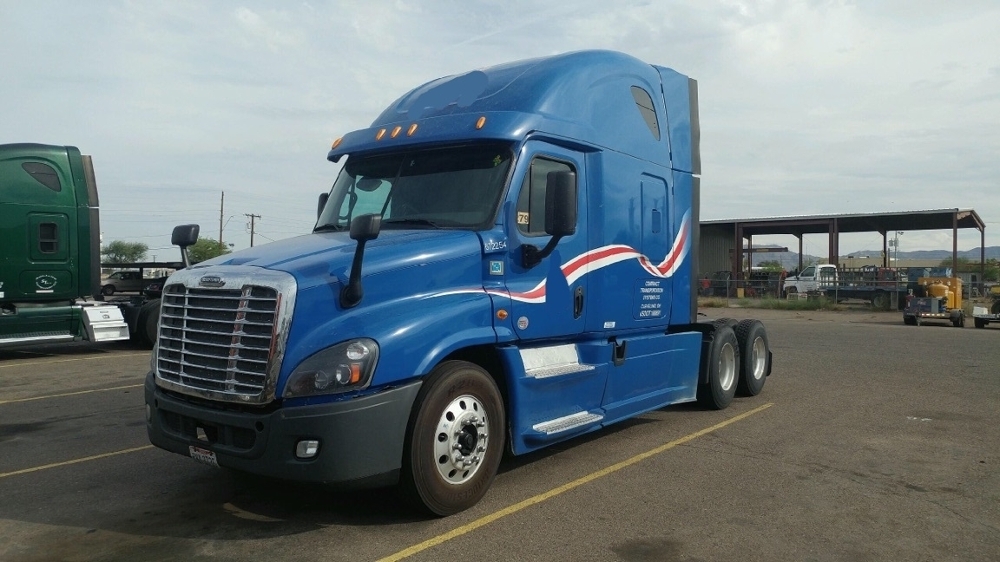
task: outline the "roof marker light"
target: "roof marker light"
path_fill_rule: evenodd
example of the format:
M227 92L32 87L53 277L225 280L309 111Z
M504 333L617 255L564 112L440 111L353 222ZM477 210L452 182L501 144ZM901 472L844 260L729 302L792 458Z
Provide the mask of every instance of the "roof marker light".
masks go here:
M476 129L478 130L483 128L486 122L486 117L484 116L480 116L477 121L476 124Z
M412 123L414 124L411 124L407 132L407 136L412 136L417 130L418 126L416 123Z
M401 126L396 125L398 126L394 127L390 135L392 139L393 138L396 138L399 134L401 131Z
M375 138L377 142L378 141L382 140L387 130L383 128L378 131Z
M342 143L343 139L343 137L339 137L341 138L338 138L332 143L331 150L335 149Z

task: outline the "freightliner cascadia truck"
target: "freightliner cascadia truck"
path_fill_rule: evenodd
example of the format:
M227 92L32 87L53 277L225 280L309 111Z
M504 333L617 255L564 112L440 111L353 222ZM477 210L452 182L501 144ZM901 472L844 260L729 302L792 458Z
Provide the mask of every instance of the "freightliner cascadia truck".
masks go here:
M0 145L0 348L81 340L104 342L135 339L151 345L155 338L159 300L138 296L107 303L94 298L101 290L99 203L92 159L75 147L20 143ZM197 235L197 225L175 228L175 243L183 241L185 236Z
M281 479L351 486L398 485L405 496L438 516L473 506L488 490L504 452L524 454L663 406L699 400L708 408L726 408L736 393L759 394L772 366L765 328L758 320L698 322L696 294L700 162L696 82L680 73L615 52L585 51L506 64L431 81L396 99L369 127L336 139L327 159L344 163L329 193L319 196L318 219L311 234L212 259L170 276L164 288L159 336L145 390L148 436L154 445L208 464Z

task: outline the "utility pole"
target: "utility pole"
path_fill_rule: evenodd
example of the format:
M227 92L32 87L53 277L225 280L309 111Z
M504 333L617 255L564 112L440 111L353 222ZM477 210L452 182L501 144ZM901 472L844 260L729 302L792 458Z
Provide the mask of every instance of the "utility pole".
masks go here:
M223 233L224 201L224 191L222 191L220 206L219 232L219 245L220 251L224 248L223 243Z
M254 242L255 224L255 219L260 219L262 215L252 214L253 213L247 214L244 215L250 218L250 247L253 247Z

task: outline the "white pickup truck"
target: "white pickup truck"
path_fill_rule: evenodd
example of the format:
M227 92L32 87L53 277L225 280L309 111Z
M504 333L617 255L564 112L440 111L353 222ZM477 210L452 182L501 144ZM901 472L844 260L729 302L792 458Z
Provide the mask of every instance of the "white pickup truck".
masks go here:
M837 266L833 264L819 264L806 267L798 275L786 277L784 281L783 291L786 296L801 293L807 293L817 291L822 287L835 286L837 279Z

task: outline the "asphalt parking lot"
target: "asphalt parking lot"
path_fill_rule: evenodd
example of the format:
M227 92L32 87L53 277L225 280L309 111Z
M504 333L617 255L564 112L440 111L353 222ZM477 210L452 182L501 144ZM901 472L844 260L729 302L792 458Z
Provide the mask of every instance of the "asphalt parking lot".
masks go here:
M536 454L505 460L490 493L473 509L445 519L429 519L410 512L397 501L392 490L343 493L236 476L148 446L145 433L141 386L150 354L134 348L83 345L0 351L0 560L7 562L50 561L273 560L583 560L668 561L763 560L831 561L1000 560L1000 327L904 326L898 313L705 310L708 316L759 317L766 323L775 360L773 373L759 397L737 399L729 409L717 413L688 405L666 408Z

